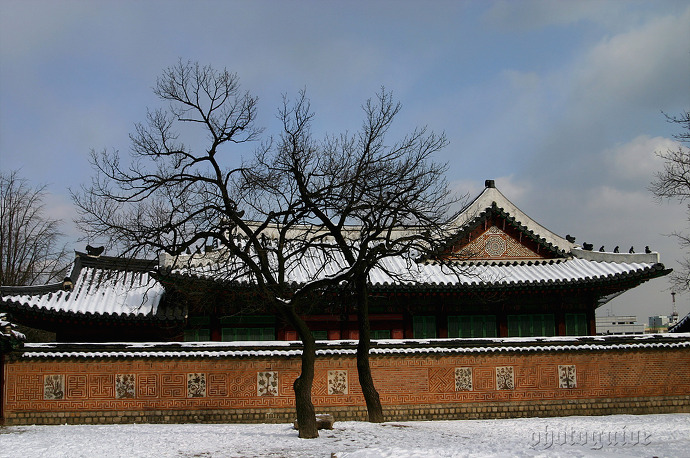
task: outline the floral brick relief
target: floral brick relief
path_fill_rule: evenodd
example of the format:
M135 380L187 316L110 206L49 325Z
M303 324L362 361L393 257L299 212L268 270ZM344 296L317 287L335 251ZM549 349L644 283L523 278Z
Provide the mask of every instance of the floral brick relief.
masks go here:
M348 382L347 371L339 370L335 370L331 371L328 371L328 395L339 395L348 394Z
M559 383L559 388L577 388L576 369L575 365L558 365Z
M206 373L187 373L187 398L206 397Z
M44 376L44 400L60 400L65 398L64 392L65 388L65 378L64 374L52 374Z
M135 398L136 394L136 374L116 374L115 383L115 395L116 399L128 399Z
M278 396L278 372L269 371L267 372L257 372L257 395L261 397L262 396Z
M455 369L455 391L473 391L472 376L472 367L460 367Z
M514 371L512 366L505 366L501 367L496 367L496 390L512 390L515 388L514 379Z

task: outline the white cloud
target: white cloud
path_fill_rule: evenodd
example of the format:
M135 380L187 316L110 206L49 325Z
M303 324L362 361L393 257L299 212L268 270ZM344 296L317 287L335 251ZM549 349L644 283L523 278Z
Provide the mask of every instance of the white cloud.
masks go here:
M678 143L670 139L662 137L650 137L647 135L640 135L627 143L619 145L604 151L603 156L605 157L609 167L611 176L620 180L636 182L652 181L654 171L662 170L663 162L655 153L677 148Z
M618 107L628 105L641 105L647 108L668 110L669 105L673 106L682 101L688 102L688 74L690 74L690 59L688 55L690 39L690 6L681 15L675 16L669 15L655 18L642 25L627 32L605 38L590 50L579 65L578 79L574 92L574 97L580 104L600 106L605 111L609 107Z

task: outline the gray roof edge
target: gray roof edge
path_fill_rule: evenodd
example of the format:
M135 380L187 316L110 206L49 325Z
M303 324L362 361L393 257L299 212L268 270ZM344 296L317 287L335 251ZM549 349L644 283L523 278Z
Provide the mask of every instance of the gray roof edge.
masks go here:
M577 245L558 235L538 223L521 210L507 198L495 187L486 187L479 196L472 201L464 210L459 213L449 227L448 229L457 231L470 221L478 216L487 209L492 207L494 203L521 224L526 227L537 235L553 245L566 252L570 252Z

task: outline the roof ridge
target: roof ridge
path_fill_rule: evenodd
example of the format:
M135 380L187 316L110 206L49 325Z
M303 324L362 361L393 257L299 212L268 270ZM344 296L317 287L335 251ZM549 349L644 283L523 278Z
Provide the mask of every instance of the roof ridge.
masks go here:
M481 218L486 217L486 209L494 209L500 212L503 217L512 219L516 223L515 228L529 235L537 242L547 247L553 246L557 252L567 253L576 245L543 226L520 209L506 197L494 186L487 185L480 195L461 211L450 224L449 231L461 229Z

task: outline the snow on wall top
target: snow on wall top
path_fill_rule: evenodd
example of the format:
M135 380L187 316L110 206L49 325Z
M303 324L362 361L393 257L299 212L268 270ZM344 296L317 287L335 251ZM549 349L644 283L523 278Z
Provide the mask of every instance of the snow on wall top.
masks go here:
M635 350L661 348L690 348L690 332L670 335L663 334L632 336L556 337L461 339L413 339L372 341L371 355L385 356L406 355L479 353L578 351L618 350ZM200 342L71 344L63 343L26 344L22 349L14 352L11 357L16 359L37 358L240 358L293 357L301 355L301 344L297 342ZM316 356L356 355L357 341L318 341Z

